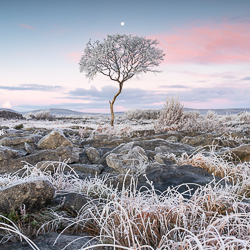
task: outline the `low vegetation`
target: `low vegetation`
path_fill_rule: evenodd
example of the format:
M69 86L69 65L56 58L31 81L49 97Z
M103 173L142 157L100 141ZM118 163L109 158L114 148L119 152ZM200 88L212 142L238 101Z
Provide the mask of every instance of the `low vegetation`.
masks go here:
M174 156L176 164L183 165L189 164L195 167L200 167L214 175L222 178L219 182L213 181L205 186L199 186L195 193L191 188L183 194L178 191L180 187L170 188L162 193L154 189L154 183L147 182L151 188L138 190L136 186L136 179L132 179L128 188L124 188L120 191L108 183L111 177L80 179L66 162L53 162L50 167L42 171L36 166L32 166L27 163L25 167L25 172L21 177L17 174L0 176L0 187L23 181L38 176L50 181L58 193L62 192L67 193L73 192L83 194L89 197L89 202L79 212L74 215L66 213L60 210L60 206L47 208L35 214L26 214L25 207L20 208L21 214L14 212L4 216L0 214L0 243L22 239L27 241L32 249L39 249L28 237L32 235L53 231L60 233L58 241L62 234L76 232L81 235L83 231L88 232L99 240L100 244L90 247L82 246L81 250L94 249L114 249L137 250L141 249L150 250L189 250L193 249L206 250L231 250L250 249L250 162L241 162L239 159L235 160L230 153L224 154L213 145L199 149L191 155L183 154L179 157ZM114 128L106 124L97 122L91 127L92 134L107 134L119 136L130 136L135 129L133 122L137 119L138 125L136 129L145 128L154 129L156 133L171 131L184 131L206 133L221 133L217 139L238 145L249 144L249 138L247 137L250 126L250 115L247 111L236 115L221 116L211 111L202 116L198 111L186 112L176 96L168 99L162 111L144 111L134 110L126 112L124 116L118 117ZM85 122L85 128L79 125L79 133L82 139L89 132ZM145 120L149 121L146 126L139 123ZM6 132L1 129L0 136ZM141 170L146 168L141 168L139 174L145 174ZM242 137L236 133L241 132Z

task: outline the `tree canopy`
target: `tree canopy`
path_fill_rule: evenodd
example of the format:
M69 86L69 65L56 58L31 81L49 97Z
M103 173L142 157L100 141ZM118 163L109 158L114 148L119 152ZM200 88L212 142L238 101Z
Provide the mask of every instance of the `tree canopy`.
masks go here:
M119 83L119 90L110 104L112 120L111 121L111 125L113 125L112 118L114 122L113 105L117 97L122 92L123 83L133 77L133 76L148 72L161 72L154 69L157 66L163 61L164 54L162 50L155 46L159 44L157 40L147 39L143 37L128 35L121 35L117 34L115 35L108 35L106 39L102 42L98 40L92 43L91 44L91 39L87 44L80 62L80 72L85 72L86 77L92 80L99 73L109 77L110 79Z

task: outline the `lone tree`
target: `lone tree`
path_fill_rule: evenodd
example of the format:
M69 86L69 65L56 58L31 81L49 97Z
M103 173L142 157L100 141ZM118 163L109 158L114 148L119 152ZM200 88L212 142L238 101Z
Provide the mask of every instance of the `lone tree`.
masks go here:
M123 87L123 83L131 78L135 75L148 72L161 72L153 69L154 66L158 66L163 59L164 55L163 51L155 47L155 45L159 44L157 40L147 39L143 37L128 35L121 35L118 34L114 35L108 35L106 39L102 42L98 40L91 44L91 39L87 44L80 62L80 72L85 72L86 77L92 80L98 72L110 78L110 79L119 83L119 90L115 95L111 103L109 100L111 112L111 126L114 126L114 115L113 106L117 97L121 92Z

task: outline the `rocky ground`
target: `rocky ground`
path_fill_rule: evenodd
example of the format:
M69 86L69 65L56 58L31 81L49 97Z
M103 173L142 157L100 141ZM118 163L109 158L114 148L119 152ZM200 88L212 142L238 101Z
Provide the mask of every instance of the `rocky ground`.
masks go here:
M66 121L58 120L48 126L35 127L19 120L9 121L10 126L6 126L6 119L13 118L4 114L0 128L0 176L2 176L2 184L0 178L0 214L7 215L14 211L21 213L21 207L25 204L26 213L33 213L50 206L61 205L60 210L75 214L88 202L89 197L83 194L70 192L64 194L54 187L49 181L39 177L27 178L22 181L14 181L10 184L3 184L4 176L26 176L28 167L35 167L42 171L49 171L53 174L63 161L68 164L63 170L65 175L73 169L77 175L79 179L92 178L109 176L109 184L121 190L124 182L124 176L129 173L124 185L129 185L131 176L138 180L137 188L151 187L147 181L153 182L155 189L163 192L170 187L175 187L185 183L194 183L189 187L193 188L192 193L200 185L205 185L214 179L219 180L219 178L196 166L179 164L178 159L184 154L190 155L202 150L204 154L208 153L212 146L217 145L215 150L219 154L226 154L233 151L234 159L244 161L250 161L250 147L248 134L244 133L226 132L216 133L208 133L180 131L170 131L162 133L157 133L151 128L133 130L129 135L114 135L97 132L94 126L84 123L67 125ZM54 247L53 242L58 233L51 233L47 235L41 235L33 240L41 250L50 249L61 249L78 236L64 234ZM11 243L0 244L0 249L30 249L27 243ZM77 249L87 241L83 239L71 245L68 249ZM184 185L179 188L180 193L189 189ZM31 125L33 121L29 121Z

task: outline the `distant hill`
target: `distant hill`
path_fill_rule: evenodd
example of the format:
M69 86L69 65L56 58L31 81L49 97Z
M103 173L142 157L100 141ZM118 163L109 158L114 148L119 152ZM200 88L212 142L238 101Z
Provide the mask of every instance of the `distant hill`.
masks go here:
M250 112L250 108L239 108L225 109L196 109L184 108L184 111L189 111L196 110L200 112L200 114L205 114L210 110L210 111L214 111L216 114L221 115L225 115L229 114L227 115L237 114L241 112L248 111L246 112Z
M6 110L4 111L9 111L17 113L20 113L16 111L11 109L1 108L0 107L0 111Z
M109 113L91 113L76 111L71 110L67 109L59 109L52 108L48 109L49 110L51 114L56 115L63 115L68 116L73 115L77 115L81 116L86 115L109 115ZM34 114L41 111L46 110L48 110L46 109L41 109L39 110L34 110L26 112L20 112L23 114L33 113ZM117 114L121 114L125 112L123 112L114 112Z
M14 110L10 109L0 108L0 112L2 110L10 111L23 114L24 115L30 113L30 112L34 114L41 111L45 110L49 110L53 115L63 115L67 116L74 115L82 116L87 115L110 115L110 113L91 113L76 111L71 110L67 109L57 109L53 108L47 109L34 110L26 112L18 112ZM184 108L184 111L189 111L196 110L200 112L200 114L206 114L209 110L213 111L219 115L236 114L240 113L245 111L250 112L250 108L241 108L221 109L198 109ZM124 114L126 112L115 112L115 114L120 115Z

